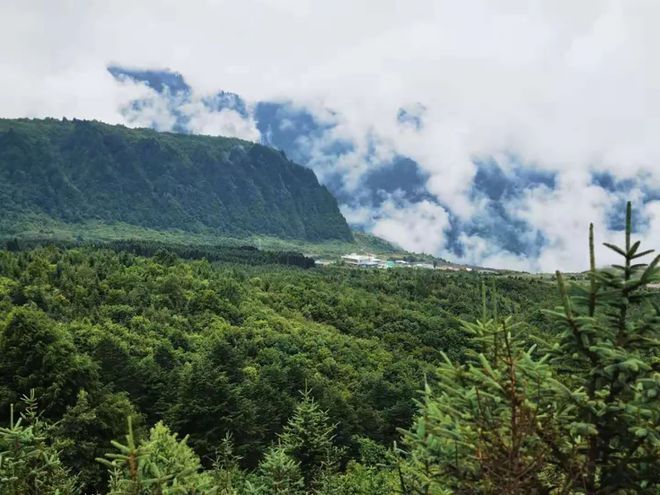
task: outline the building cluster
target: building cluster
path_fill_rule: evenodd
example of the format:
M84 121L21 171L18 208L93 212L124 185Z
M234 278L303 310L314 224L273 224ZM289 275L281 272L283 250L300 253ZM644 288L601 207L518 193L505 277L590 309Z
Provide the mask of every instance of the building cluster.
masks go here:
M370 254L360 254L352 253L345 255L341 256L341 260L346 264L350 266L363 267L370 267L374 268L381 267L386 268L388 263L392 263L378 258L374 255Z
M378 268L385 269L397 267L402 267L424 269L435 269L453 271L471 271L472 268L442 263L411 262L403 260L383 260L372 254L360 254L353 253L341 256L341 260L349 266L368 268Z

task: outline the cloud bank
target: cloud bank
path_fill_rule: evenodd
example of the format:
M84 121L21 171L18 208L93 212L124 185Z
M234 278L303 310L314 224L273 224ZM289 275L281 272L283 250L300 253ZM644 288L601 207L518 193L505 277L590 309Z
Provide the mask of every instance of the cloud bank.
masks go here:
M656 28L660 5L652 0L527 2L447 1L317 2L310 0L255 0L243 2L87 2L81 6L66 2L29 1L0 6L0 115L4 117L78 117L184 132L230 135L278 146L294 160L312 168L337 196L349 221L406 247L460 261L530 270L581 269L586 266L586 226L593 221L601 240L611 240L622 229L614 213L628 197L636 203L639 235L657 247L660 236L660 32ZM607 263L609 254L601 250L598 258ZM149 80L149 69L162 80Z

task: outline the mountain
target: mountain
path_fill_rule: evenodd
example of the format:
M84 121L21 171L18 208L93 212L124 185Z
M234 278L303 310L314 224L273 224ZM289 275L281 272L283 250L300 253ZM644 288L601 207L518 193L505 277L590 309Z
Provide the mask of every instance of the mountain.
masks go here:
M385 159L378 157L373 148L363 158L370 165L361 178L359 190L345 185L345 174L335 168L335 164L344 157L356 152L355 143L348 139L337 137L338 116L331 111L323 120L306 107L288 100L278 101L259 101L249 104L238 94L223 90L196 101L191 87L180 72L165 70L133 69L113 64L106 69L118 81L128 80L144 84L160 96L159 108L165 108L171 123L171 130L183 133L194 132L186 109L202 107L210 116L222 111L235 112L237 118L253 120L262 144L284 151L292 160L315 171L340 203L355 207L364 206L375 208L394 197L399 201L414 202L425 200L434 201L433 196L426 192L425 186L428 176L417 163L409 157L398 155ZM129 121L139 116L139 121L159 129L162 123L151 110L150 96L142 100L135 100L124 110L125 116ZM417 129L423 128L425 107L418 104L408 108L401 108L395 118L401 127ZM322 142L322 146L310 145Z
M0 229L19 232L23 222L37 218L72 224L90 221L115 222L152 229L210 233L237 237L260 235L317 242L329 240L352 241L352 234L331 193L319 183L313 172L288 160L282 152L257 144L237 139L167 133L144 129L133 129L90 121L28 120L0 120L0 209L3 213Z
M205 121L222 121L225 117L230 123L225 133L250 130L262 144L284 151L290 159L313 170L346 212L355 211L362 214L347 216L354 229L372 231L377 222L399 213L412 216L423 201L445 210L449 215L449 224L445 230L443 252L459 257L470 257L470 238L486 239L489 253L509 252L525 259L537 259L548 241L535 227L515 213L517 209L505 207L509 203L523 200L527 191L536 188L555 188L556 172L540 171L514 154L505 154L499 158L485 156L475 157L473 163L476 172L469 193L470 201L480 205L471 218L463 218L453 213L452 205L440 200L429 189L429 171L411 156L378 152L380 145L388 141L374 132L364 137L369 146L361 144L362 138L345 130L346 116L337 108L313 108L304 102L282 96L275 100L246 100L239 94L221 91L204 96L195 93L182 74L168 69L130 68L115 64L107 69L117 81L139 83L152 90L149 95L133 100L121 109L127 122L137 122L145 126L184 133L205 132L199 129L199 114L205 115ZM427 109L421 102L408 102L390 116L403 133L418 133L423 131L428 120ZM619 193L630 186L601 174L594 174L593 182L609 192ZM336 164L360 162L348 173ZM622 229L622 219L618 219L616 229ZM650 197L657 197L658 193L650 192ZM243 122L244 126L236 126L236 122Z

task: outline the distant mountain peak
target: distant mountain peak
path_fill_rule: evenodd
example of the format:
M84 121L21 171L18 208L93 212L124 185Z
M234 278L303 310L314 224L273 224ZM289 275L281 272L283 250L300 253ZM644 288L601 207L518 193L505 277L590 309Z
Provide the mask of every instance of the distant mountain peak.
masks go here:
M131 69L116 65L112 65L107 68L109 73L119 80L127 78L137 82L142 82L152 89L161 94L167 93L172 94L183 93L188 94L191 92L191 88L180 73L172 71L168 69L156 70Z

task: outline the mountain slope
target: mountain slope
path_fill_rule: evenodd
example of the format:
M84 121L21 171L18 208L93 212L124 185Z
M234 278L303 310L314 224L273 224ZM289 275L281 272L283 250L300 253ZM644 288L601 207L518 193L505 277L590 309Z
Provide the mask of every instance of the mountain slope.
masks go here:
M234 236L245 236L257 234L311 241L352 240L352 235L331 194L319 184L313 172L291 162L280 152L264 146L236 139L163 133L86 121L30 120L0 120L0 209L3 213L3 228L19 231L22 222L28 217L41 216L70 224L88 221L119 222L154 229L178 229L191 232L208 232Z

